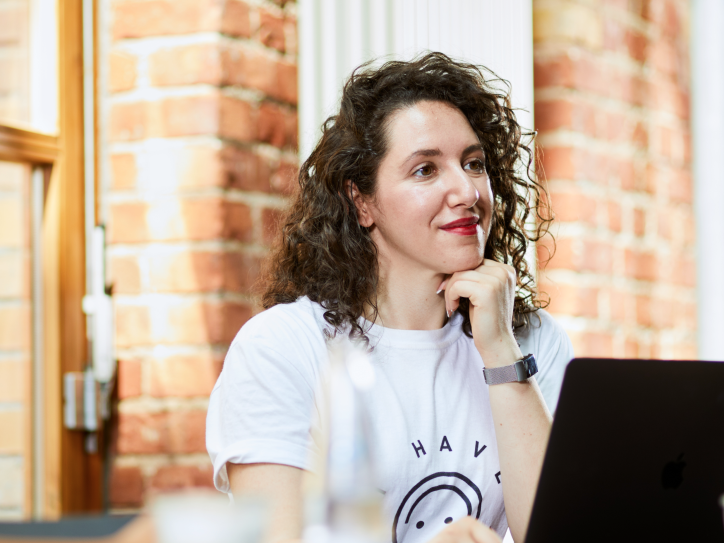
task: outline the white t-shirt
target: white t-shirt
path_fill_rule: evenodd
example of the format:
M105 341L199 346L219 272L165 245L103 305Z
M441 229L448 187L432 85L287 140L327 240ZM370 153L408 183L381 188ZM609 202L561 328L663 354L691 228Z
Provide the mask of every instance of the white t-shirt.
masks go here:
M392 329L374 325L368 333L373 347L371 359L376 371L374 387L368 397L372 418L371 440L380 489L384 492L384 511L393 530L393 543L425 541L448 523L470 514L503 536L507 529L496 440L487 389L482 372L483 362L471 339L462 332L462 317L456 312L442 329L422 331ZM322 307L303 296L294 303L277 305L255 316L244 325L230 347L220 376L212 392L207 419L207 447L213 463L215 488L229 492L226 463L278 463L311 470L317 446L312 437L320 420L319 405L314 397L328 359L324 330L330 328L324 319ZM544 310L539 310L530 327L516 334L523 353L534 353L539 370L536 378L551 412L555 408L564 370L573 355L571 343L562 328Z

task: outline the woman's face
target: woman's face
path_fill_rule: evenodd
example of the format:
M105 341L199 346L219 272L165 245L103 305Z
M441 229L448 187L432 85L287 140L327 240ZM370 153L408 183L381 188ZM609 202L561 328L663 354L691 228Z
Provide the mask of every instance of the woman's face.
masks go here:
M371 235L378 248L382 265L402 266L409 271L415 270L446 274L476 268L483 260L485 242L490 228L493 197L488 176L485 170L485 158L477 136L462 112L445 102L421 101L411 107L397 111L390 118L387 132L388 150L379 167L375 198L366 202L359 215L362 226L372 226Z

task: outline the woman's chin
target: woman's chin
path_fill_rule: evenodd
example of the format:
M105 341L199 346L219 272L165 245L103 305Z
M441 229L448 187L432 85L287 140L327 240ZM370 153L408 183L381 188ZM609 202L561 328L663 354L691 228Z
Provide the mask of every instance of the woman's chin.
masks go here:
M483 256L477 254L464 258L459 258L448 260L442 273L449 275L459 271L465 271L475 269L481 265L483 261Z

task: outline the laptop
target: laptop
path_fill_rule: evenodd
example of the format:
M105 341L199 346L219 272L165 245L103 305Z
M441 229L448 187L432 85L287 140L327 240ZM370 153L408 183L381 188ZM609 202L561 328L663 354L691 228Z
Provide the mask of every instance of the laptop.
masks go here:
M631 542L724 543L724 521L718 498L724 493L724 363L692 361L573 359L566 370L525 543Z

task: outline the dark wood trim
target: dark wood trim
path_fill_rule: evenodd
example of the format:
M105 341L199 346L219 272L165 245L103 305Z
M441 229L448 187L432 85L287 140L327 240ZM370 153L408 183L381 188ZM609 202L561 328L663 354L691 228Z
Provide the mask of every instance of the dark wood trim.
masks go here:
M38 164L49 164L55 162L59 153L59 137L40 133L30 130L5 124L0 124L0 160L18 162Z

